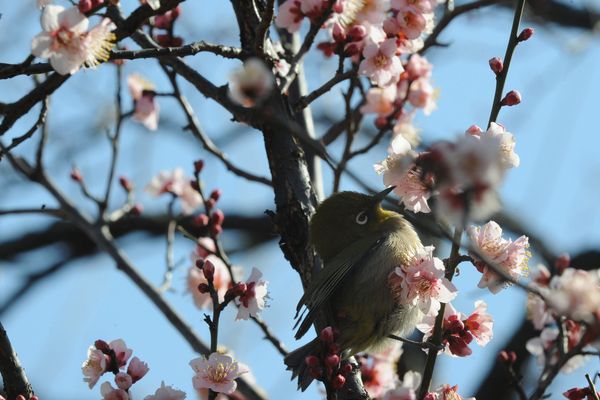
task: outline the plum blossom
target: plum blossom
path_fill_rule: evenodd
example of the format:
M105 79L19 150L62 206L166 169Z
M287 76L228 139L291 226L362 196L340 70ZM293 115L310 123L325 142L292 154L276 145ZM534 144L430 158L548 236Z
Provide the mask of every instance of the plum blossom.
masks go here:
M260 59L253 58L245 61L243 66L233 71L229 79L229 95L231 99L245 107L253 107L259 104L268 97L272 90L274 85L274 78L273 74Z
M126 391L131 387L133 383L132 378L128 373L122 372L120 372L115 375L115 382L118 388L122 389Z
M507 131L504 126L492 122L486 133L481 135L482 138L498 138L500 147L500 158L502 166L506 169L519 167L520 162L520 158L514 151L516 142L513 134Z
M364 60L359 64L359 74L368 76L373 84L380 87L383 87L397 82L403 70L402 64L400 60L396 55L397 48L395 39L387 39L379 43L372 42L366 45L363 51Z
M478 285L481 288L488 288L493 294L497 293L503 288L507 286L506 281L493 270L485 261L491 262L509 276L514 279L524 275L527 271L530 254L528 250L529 246L528 237L522 236L514 241L502 238L502 229L495 221L491 221L480 227L470 226L467 230L467 234L474 248L475 252L483 256L486 260L482 260L474 252L470 252L476 267L483 275Z
M580 269L566 268L561 275L553 277L550 283L550 292L548 296L549 305L560 314L568 316L574 320L592 323L595 321L595 316L600 310L600 270L585 271Z
M414 115L414 111L410 113L406 113L402 115L397 119L396 123L393 128L393 136L392 141L395 140L396 136L401 136L407 141L408 141L412 148L414 148L418 146L420 142L420 135L419 131L412 122L412 119Z
M416 80L420 78L427 78L427 79L431 77L432 65L426 58L418 54L412 54L408 60L405 66L405 71L407 72L409 80Z
M161 387L157 389L154 395L149 395L144 398L144 400L184 400L186 397L186 393L184 392L165 385L164 381L161 382Z
M396 186L393 192L400 196L401 201L406 208L416 213L420 212L427 213L431 211L427 201L431 196L431 188L424 184L422 180L420 170L410 169L395 184Z
M193 387L197 390L207 388L220 393L230 394L234 392L237 386L236 379L244 373L248 372L248 370L234 361L232 357L215 352L210 355L208 359L201 357L191 360L190 365L195 372L193 379Z
M453 386L447 385L449 384L445 384L435 390L435 391L427 394L432 396L430 397L424 397L428 400L476 400L474 397L464 398L457 393L458 387L457 385Z
M100 390L104 400L128 400L130 399L129 395L127 391L120 388L113 388L109 382L105 382L101 385Z
M364 114L371 113L375 113L379 116L385 117L391 114L395 110L396 86L392 85L383 88L379 87L371 87L366 95L367 103L361 107L360 111Z
M151 181L146 187L146 191L152 196L157 197L165 193L170 193L180 199L183 213L187 215L191 213L201 205L203 204L201 196L192 186L189 179L181 168L177 168L171 171L162 171L157 175L153 177Z
M262 273L257 268L253 268L250 276L246 282L246 290L236 301L239 307L237 317L236 315L236 320L242 319L246 320L250 318L250 316L254 317L265 308L265 299L267 295L267 286L268 282L261 279Z
M536 356L538 365L543 366L546 364L548 354L550 357L549 362L551 366L558 361L559 357L558 351L556 347L556 342L559 332L558 328L554 327L547 327L542 330L539 337L531 338L526 344L526 348L532 355ZM570 358L560 371L563 373L568 373L577 369L583 365L589 357L581 355L577 355ZM567 328L567 335L568 339L567 352L579 341L580 337L578 337L579 331L575 332L569 331L569 324L564 324Z
M401 354L402 348L400 343L392 343L392 345L380 352L358 357L360 367L361 375L364 386L368 393L373 398L380 398L386 392L395 387L396 373L396 363Z
M128 359L132 356L132 349L128 348L123 339L117 339L112 341L108 344L109 348L114 352L115 356L116 363L119 368L127 364Z
M471 315L464 321L465 327L474 337L477 344L483 347L493 338L493 319L487 312L487 304L482 300L475 301L475 309Z
M127 77L128 88L135 104L135 108L133 116L134 120L141 123L150 130L156 130L158 126L159 114L160 109L158 104L155 100L155 88L153 84L138 74L132 74Z
M110 360L109 356L105 354L100 350L93 345L88 348L88 358L84 362L82 366L82 370L84 377L84 382L87 382L90 389L92 389L98 381L101 376L107 371L108 364Z
M149 370L147 363L143 362L137 357L133 357L130 362L127 369L127 373L132 379L132 383L135 383L144 377Z
M400 29L404 36L411 40L419 38L423 32L428 29L428 16L411 7L407 7L397 13L396 20Z
M408 101L415 107L422 108L425 115L430 115L431 113L436 107L435 101L438 95L436 90L433 87L428 79L424 78L419 78L413 82L410 86L408 97Z
M213 241L207 238L200 238L196 250L191 254L192 266L188 269L187 284L187 289L192 294L194 303L198 309L206 309L212 307L212 300L209 293L202 293L198 290L198 286L202 283L207 283L204 273L195 265L198 260L203 259L207 262L211 262L214 266L213 283L218 295L219 301L222 302L231 283L231 277L224 262L212 253L215 249Z
M442 260L433 256L434 246L428 246L419 250L409 265L395 268L395 274L402 277L401 288L392 288L395 294L398 294L398 301L403 304L417 305L422 312L427 315L436 315L440 307L440 303L448 303L457 296L457 289L445 276L445 269Z
M536 295L530 293L528 296L527 305L527 318L532 321L534 328L538 330L542 330L545 326L555 321L550 309L548 307L545 300ZM543 289L538 289L547 296L549 292L546 288L541 288Z
M390 0L345 0L343 4L343 9L341 13L333 18L342 23L340 24L346 28L358 25L381 25L390 6Z
M291 33L298 31L302 22L304 18L304 15L301 9L301 0L290 0L285 2L279 7L278 14L275 19L275 23L278 27L286 29Z
M43 31L32 39L32 54L38 57L49 59L51 65L55 71L62 75L72 74L78 71L82 65L95 66L98 62L108 60L109 50L113 47L115 38L112 32L114 25L107 19L103 19L101 23L88 32L89 20L80 12L76 6L66 9L59 5L46 4L42 9L41 24Z
M417 391L421 383L421 376L419 372L413 371L407 371L404 376L401 382L394 389L390 390L383 395L383 400L417 400Z

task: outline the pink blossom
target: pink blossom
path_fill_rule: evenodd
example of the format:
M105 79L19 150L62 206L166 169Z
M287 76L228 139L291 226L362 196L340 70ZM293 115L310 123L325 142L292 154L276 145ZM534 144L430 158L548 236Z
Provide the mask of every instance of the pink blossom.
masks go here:
M394 272L402 278L401 288L398 301L402 304L417 305L422 312L427 315L434 315L439 311L440 303L448 303L457 296L457 289L445 276L445 268L443 262L438 258L433 256L434 246L428 246L418 251L411 263L403 268L397 267Z
M119 367L121 367L125 365L132 354L132 350L127 347L125 343L122 339L117 339L109 342L109 348L114 351L116 362Z
M116 29L116 25L108 18L103 18L101 22L90 30L86 36L86 43L88 51L88 56L84 64L88 67L95 67L101 63L108 60L110 56L110 52L114 46L114 44L116 37L112 32Z
M127 373L132 377L132 383L135 383L144 377L149 370L147 363L143 362L137 357L133 357L130 362L127 369Z
M551 311L548 307L545 300L536 295L529 293L527 301L527 318L532 321L534 328L538 330L542 330L545 326L555 321L554 320ZM549 291L545 288L538 288L547 298Z
M133 382L132 378L128 373L120 372L115 375L115 382L118 388L122 389L126 391L131 387Z
M417 400L417 391L421 383L421 376L419 372L413 371L407 371L404 376L401 382L393 389L385 393L382 400Z
M172 171L161 171L159 174L152 178L151 182L146 187L146 191L155 197L159 196L165 193L170 193L175 196L179 197L181 201L182 211L185 214L189 214L203 204L200 194L192 187L189 179L181 168L177 168Z
M364 386L368 393L373 398L379 398L387 391L395 387L395 366L400 355L401 346L394 346L381 353L377 353L360 357L360 365L361 375Z
M473 335L478 345L484 346L493 338L493 320L491 315L487 314L487 304L482 300L475 301L475 309L471 315L466 319L465 324L466 329Z
M414 163L417 157L417 153L411 150L411 144L402 136L397 134L391 142L390 151L390 155L385 159L379 163L374 165L375 173L383 175L383 181L385 186L388 187L397 184L404 176L408 171L414 167Z
M413 8L406 8L397 14L396 19L401 31L407 38L411 40L420 37L422 33L426 30L427 26L427 20L424 14Z
M385 117L391 114L395 109L394 103L396 96L396 88L393 84L384 88L378 87L371 87L367 93L367 103L361 107L360 111L364 114L371 113L375 113L379 116Z
M479 259L477 255L471 252L476 267L483 275L478 285L481 288L488 288L493 293L497 293L507 285L503 278L497 274L485 261L493 263L496 267L501 269L512 278L516 279L526 273L528 261L530 256L528 238L524 235L514 241L502 238L502 229L496 222L491 221L481 227L471 226L467 229L467 233L476 253L480 253L486 260Z
M158 104L155 100L154 85L138 74L133 74L128 76L127 81L129 90L135 104L133 119L141 123L150 130L156 130L158 126L159 114L160 109Z
M76 6L68 9L57 5L48 4L43 8L41 20L41 24L43 32L34 37L32 41L32 54L36 56L49 59L52 66L60 75L74 74L89 57L88 49L85 42L86 38L85 35L89 22L85 16L81 14Z
M445 306L444 313L444 317L442 327L442 344L444 348L443 352L448 355L453 356L464 357L473 353L469 346L473 339L473 335L469 332L464 323L465 315L455 309L450 302ZM433 333L436 315L425 315L420 323L415 326L424 333L423 341L426 341Z
M389 0L344 0L342 13L337 18L339 19L343 26L348 27L355 25L381 25L390 6Z
M600 270L585 271L580 269L566 268L561 275L553 277L550 284L550 292L548 296L548 300L551 307L556 310L559 314L568 316L574 320L592 323L595 321L595 314L600 312Z
M190 361L190 365L195 372L193 379L193 387L197 390L207 388L220 393L230 394L234 392L237 386L236 379L244 373L249 371L241 366L230 356L214 352L210 355L208 359L204 357L200 357Z
M145 396L144 400L185 400L186 396L185 392L175 389L170 386L165 386L164 380L161 383L161 387L157 389L154 395Z
M397 48L395 39L387 39L379 43L370 43L366 45L363 51L364 60L359 64L359 74L368 76L373 84L382 87L395 83L399 79L400 75L403 71L402 63L395 53Z
M402 136L409 143L412 148L416 148L420 142L419 131L414 125L412 121L415 114L415 110L411 110L413 111L407 113L403 112L397 120L393 128L393 136L392 141L394 141L397 136Z
M90 389L92 389L98 381L101 376L106 372L110 360L108 356L94 346L90 346L88 349L88 358L84 362L82 366L82 370L84 377L84 382L87 382Z
M303 20L305 15L301 10L301 0L290 0L283 3L279 8L278 14L275 20L275 23L278 27L286 29L291 33L298 31Z
M253 58L245 61L243 66L233 71L229 79L229 95L231 99L245 107L253 107L259 104L268 97L272 90L274 85L274 79L273 74L260 59Z
M425 115L429 115L436 107L435 101L438 95L427 78L420 78L411 83L408 97L408 101L415 107L422 108Z
M410 56L404 70L408 73L408 80L415 80L421 78L425 78L427 79L431 77L432 66L425 57L423 57L418 54L414 54Z
M462 226L468 220L480 221L488 218L488 217L501 209L501 205L496 191L485 185L471 187L468 195L463 191L455 187L448 186L440 188L435 205L435 215L456 226Z
M504 126L492 122L486 133L481 135L482 139L487 137L499 139L500 151L500 155L502 166L507 169L510 168L515 168L519 166L520 162L519 156L514 152L515 144L515 139L513 134L507 131Z
M257 268L253 268L250 276L246 282L246 291L236 301L239 307L237 317L236 315L236 320L242 319L247 320L251 316L256 317L258 313L265 308L265 299L267 295L267 286L268 282L261 279L262 273Z
M453 386L447 385L449 384L444 384L435 390L433 393L435 395L434 399L437 400L475 400L475 397L464 398L457 393L458 387L457 385Z
M403 11L411 8L421 13L428 13L432 12L436 4L435 0L391 0L392 8L398 11Z
M100 386L101 393L103 397L103 400L130 400L129 394L125 390L118 388L114 389L109 382L105 382Z
M198 244L196 252L192 253L192 266L188 269L187 283L188 291L192 294L194 302L197 308L202 309L212 308L212 299L208 293L202 293L198 290L198 286L202 283L208 283L203 273L200 269L195 266L197 259L203 259L212 263L215 268L213 276L213 284L217 292L220 302L222 302L231 282L230 274L225 264L219 257L204 252L202 246ZM200 255L204 253L205 255Z
M550 357L549 362L551 366L556 363L560 357L556 348L556 340L558 337L559 330L555 327L548 327L543 329L539 336L528 340L526 344L526 348L532 355L536 356L538 365L543 366L546 364L548 355ZM563 373L569 373L581 367L590 357L579 355L570 358L568 362L559 370ZM569 341L567 348L567 351L573 347L573 342Z
M422 180L420 170L411 169L406 172L402 178L395 183L396 186L394 192L399 196L401 201L405 206L408 209L416 213L422 212L428 214L431 210L428 205L427 201L431 196L431 189L424 184Z

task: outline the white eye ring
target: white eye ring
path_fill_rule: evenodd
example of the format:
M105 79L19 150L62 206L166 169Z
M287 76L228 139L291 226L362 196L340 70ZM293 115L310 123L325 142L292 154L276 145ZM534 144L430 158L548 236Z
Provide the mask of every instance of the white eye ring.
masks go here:
M368 221L368 217L365 211L361 211L356 215L355 222L360 225L365 225Z

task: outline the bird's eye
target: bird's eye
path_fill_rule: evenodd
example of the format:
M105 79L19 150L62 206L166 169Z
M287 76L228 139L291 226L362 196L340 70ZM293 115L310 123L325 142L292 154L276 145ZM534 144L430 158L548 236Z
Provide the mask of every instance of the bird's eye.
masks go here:
M358 213L355 218L355 222L360 225L363 225L367 223L368 221L368 217L366 212L364 211L362 211Z

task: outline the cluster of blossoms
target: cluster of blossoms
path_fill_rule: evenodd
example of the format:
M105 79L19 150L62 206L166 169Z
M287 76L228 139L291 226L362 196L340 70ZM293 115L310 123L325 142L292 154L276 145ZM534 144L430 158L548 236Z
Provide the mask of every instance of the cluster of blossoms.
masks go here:
M181 7L177 6L163 14L153 17L150 22L151 26L156 29L160 29L166 31L163 33L155 34L154 37L155 41L160 45L164 47L180 47L183 43L183 38L174 35L174 23L181 14Z
M474 397L464 398L457 393L458 389L458 385L452 386L447 384L442 385L433 392L429 392L424 396L423 400L476 400Z
M413 258L410 264L397 267L394 272L390 275L389 280L390 289L399 304L417 306L423 314L435 317L440 309L440 303L447 303L453 300L457 295L457 289L445 276L445 269L443 261L433 255L434 246L428 246L421 249Z
M513 279L516 279L526 274L528 266L528 261L531 255L528 250L529 246L529 241L527 236L521 236L514 241L502 237L502 229L495 221L490 221L481 227L473 226L467 227L467 233L474 251L469 252L477 269L483 275L477 287L484 288L488 288L493 294L497 293L503 288L507 286L507 282L493 270L488 263L492 263L495 267L500 269L507 275ZM481 255L485 259L480 259Z
M375 165L376 172L382 174L385 186L396 185L394 192L401 197L401 201L407 209L416 212L431 212L428 202L431 196L436 195L437 214L457 226L462 226L467 219L482 220L500 208L496 191L508 169L519 165L519 158L514 152L514 136L499 124L492 123L486 132L475 126L470 128L454 142L438 142L425 151L418 153L413 150L408 142L402 136L396 136L390 149L390 155L380 163Z
M396 365L398 360L402 353L402 349L401 342L394 341L388 348L376 353L363 354L356 357L360 367L361 377L364 387L371 398L381 398L387 392L393 389L398 385L397 382Z
M593 390L589 387L579 388L575 387L563 393L564 397L570 400L594 400L600 397L600 392L593 393Z
M319 337L321 343L321 347L318 353L307 356L304 361L308 368L309 373L313 378L327 383L335 390L342 388L346 382L346 376L352 373L353 369L352 365L347 362L343 362L340 356L341 349L337 341L340 332L330 326L322 330Z
M587 271L570 267L570 258L566 255L562 255L557 260L555 265L556 275L552 276L545 266L539 265L532 280L531 284L544 298L530 294L527 305L528 316L536 329L541 331L539 336L529 340L526 347L530 353L536 356L540 365L553 365L560 361L562 351L570 351L576 347L582 350L587 349L597 351L600 347L600 342L598 338L600 334L600 270ZM578 354L569 359L561 368L561 372L569 372L575 370L585 363L588 357L584 355ZM560 340L560 330L560 323L566 340ZM558 346L564 346L562 350Z
M97 340L88 350L88 357L82 366L82 371L84 376L84 380L92 390L100 378L105 373L110 372L114 374L114 381L117 388L113 387L111 383L107 381L102 384L100 389L104 400L127 400L131 399L129 391L132 385L137 382L145 376L149 369L146 363L136 357L130 358L132 354L132 350L128 348L122 339L117 339L108 343L102 340ZM159 388L154 395L145 396L144 400L159 400L167 398L171 400L182 400L186 397L184 393L169 386L165 386L163 381L161 388Z
M474 340L477 344L483 347L492 339L493 333L493 319L487 312L487 304L481 300L475 301L475 309L468 317L455 309L451 304L446 304L442 326L442 343L445 353L450 355L462 357L469 356L472 352L468 345ZM426 316L416 327L425 334L423 340L427 340L433 333L435 321L435 317L431 316Z
M43 2L37 3L43 7L41 19L41 25L43 32L34 37L32 41L32 54L38 57L49 59L50 64L55 71L62 75L72 74L78 71L82 66L93 67L109 59L109 53L114 45L115 37L112 31L116 28L109 18L102 19L100 23L88 31L89 20L76 6L66 9L64 7Z

